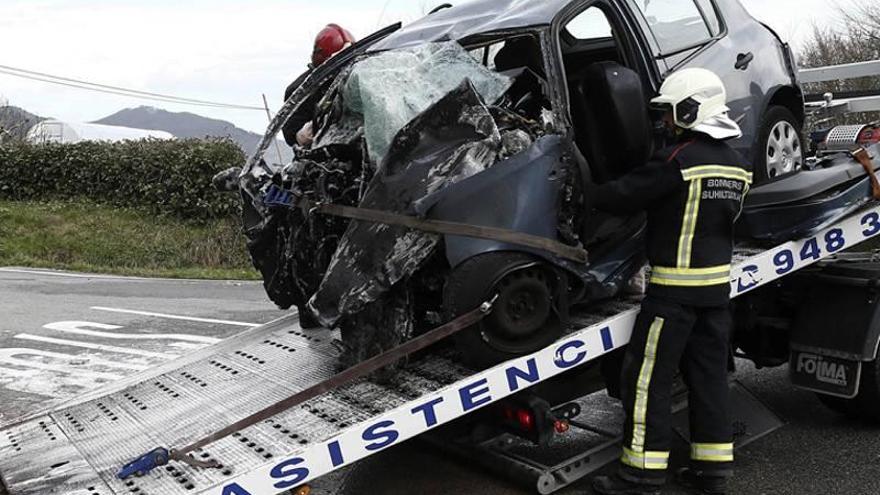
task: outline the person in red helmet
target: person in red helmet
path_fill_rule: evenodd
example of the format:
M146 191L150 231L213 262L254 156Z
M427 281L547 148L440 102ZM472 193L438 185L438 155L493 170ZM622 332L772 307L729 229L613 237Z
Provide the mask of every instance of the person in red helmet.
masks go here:
M337 24L328 24L316 37L310 68L313 69L321 65L333 56L355 42L355 39L351 33Z
M329 24L316 35L309 71L300 76L286 88L284 97L285 103L290 96L302 83L310 72L356 41L353 35L347 30L336 24ZM315 107L319 99L317 95L311 97L302 106L299 111L292 115L282 130L287 145L307 147L311 145L314 137L314 131L312 121L314 117Z

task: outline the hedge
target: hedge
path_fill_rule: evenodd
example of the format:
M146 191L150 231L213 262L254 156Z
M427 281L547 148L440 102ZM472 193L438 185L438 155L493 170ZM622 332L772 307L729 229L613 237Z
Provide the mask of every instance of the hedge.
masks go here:
M117 142L85 142L70 144L41 144L13 143L0 145L0 198L12 200L33 200L86 199L101 204L138 208L159 215L170 215L184 219L203 220L226 217L239 211L239 200L236 194L220 193L213 189L211 181L214 174L234 166L243 166L245 155L235 143L227 139L150 140Z

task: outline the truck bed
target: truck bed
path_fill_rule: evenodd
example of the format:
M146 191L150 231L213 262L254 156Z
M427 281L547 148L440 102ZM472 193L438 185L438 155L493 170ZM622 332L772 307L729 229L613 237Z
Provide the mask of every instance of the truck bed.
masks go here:
M600 312L574 314L570 333L551 347L478 373L459 365L450 353L438 352L413 361L389 383L361 382L338 389L214 443L195 453L200 460L216 459L224 466L219 469L200 469L174 462L137 479L118 480L115 475L120 466L157 447L181 447L333 375L338 352L333 331L302 331L295 314L255 328L202 351L129 378L56 407L0 428L0 475L11 495L122 495L166 495L187 494L252 495L282 492L429 430L626 345L638 309L636 300L616 300L602 306ZM864 226L880 217L880 207L873 206L809 238L766 250L738 247L731 281L734 297L819 261L796 257L805 244L830 236L844 238L840 251L879 234ZM822 259L831 256L822 240Z

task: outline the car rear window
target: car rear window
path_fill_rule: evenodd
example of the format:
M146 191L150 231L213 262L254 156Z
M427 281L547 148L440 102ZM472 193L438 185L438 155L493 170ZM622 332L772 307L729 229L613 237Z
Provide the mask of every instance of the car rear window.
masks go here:
M672 54L691 47L717 36L721 30L721 24L712 0L634 0L648 25L663 54Z

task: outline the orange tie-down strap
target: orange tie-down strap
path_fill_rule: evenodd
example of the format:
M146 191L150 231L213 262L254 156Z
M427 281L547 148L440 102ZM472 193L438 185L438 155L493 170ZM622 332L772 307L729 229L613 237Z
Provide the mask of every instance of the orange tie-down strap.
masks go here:
M877 177L872 159L872 158L865 148L859 148L851 154L863 167L870 178L871 182L873 197L876 199L880 200L880 181Z

